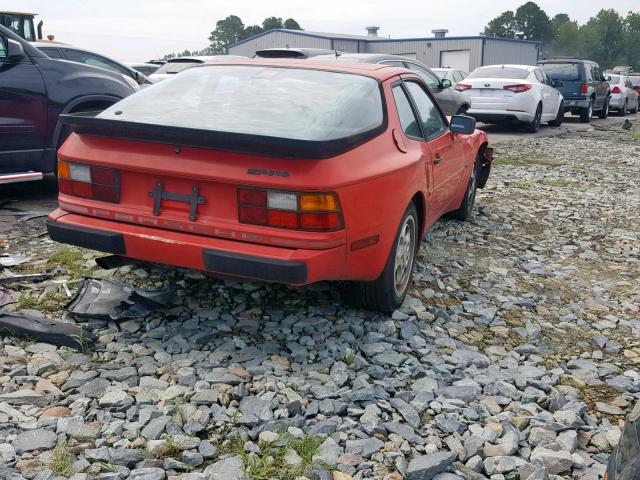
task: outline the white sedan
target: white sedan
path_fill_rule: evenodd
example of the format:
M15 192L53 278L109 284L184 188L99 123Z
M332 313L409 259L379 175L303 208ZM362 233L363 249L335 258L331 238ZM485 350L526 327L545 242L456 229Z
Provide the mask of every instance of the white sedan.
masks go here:
M496 123L519 122L525 124L525 129L530 132L537 132L542 122L547 122L552 126L558 126L562 123L564 114L563 96L555 87L560 85L551 80L541 68L535 66L519 65L496 65L481 67L475 70L454 87L469 97L471 105L466 114L483 123Z

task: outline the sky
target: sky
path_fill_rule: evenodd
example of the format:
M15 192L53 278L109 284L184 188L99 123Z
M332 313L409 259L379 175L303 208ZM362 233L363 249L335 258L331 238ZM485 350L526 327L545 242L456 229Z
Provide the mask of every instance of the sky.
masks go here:
M433 28L448 28L451 36L478 35L489 20L506 10L514 10L527 0L394 0L184 0L0 0L0 10L23 11L40 14L36 18L44 21L44 35L54 34L56 40L92 50L122 61L144 61L162 56L167 53L205 48L209 43L208 38L217 21L229 15L238 15L246 25L260 24L264 18L271 16L286 18L293 17L306 30L366 35L364 27L368 25L380 26L379 36L401 38L430 36ZM536 0L537 4L551 16L560 13L568 13L572 19L584 23L602 8L613 8L624 15L629 11L640 11L640 0Z

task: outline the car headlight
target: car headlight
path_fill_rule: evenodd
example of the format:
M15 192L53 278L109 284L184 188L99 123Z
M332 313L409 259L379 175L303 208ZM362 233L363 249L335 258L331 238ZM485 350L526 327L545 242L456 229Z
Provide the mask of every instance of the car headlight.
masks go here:
M125 81L136 91L138 91L140 88L139 84L133 79L127 75L121 74Z

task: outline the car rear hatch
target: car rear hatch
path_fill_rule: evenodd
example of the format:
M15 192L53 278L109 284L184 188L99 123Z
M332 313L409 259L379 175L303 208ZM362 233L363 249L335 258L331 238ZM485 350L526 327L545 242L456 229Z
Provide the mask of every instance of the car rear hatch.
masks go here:
M551 61L545 62L539 64L545 71L552 80L562 82L562 85L556 87L561 93L565 99L579 99L583 98L586 92L582 92L584 83L583 79L585 79L584 64L580 62Z

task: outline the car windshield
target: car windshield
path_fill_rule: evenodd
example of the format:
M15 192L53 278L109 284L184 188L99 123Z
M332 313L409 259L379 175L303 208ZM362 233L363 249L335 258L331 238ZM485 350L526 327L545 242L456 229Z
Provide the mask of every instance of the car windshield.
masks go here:
M168 62L155 71L154 73L159 74L176 74L190 68L201 64L201 62L194 60L182 60L180 61Z
M493 66L489 67L483 67L477 69L467 76L467 79L478 78L497 78L520 79L526 79L529 75L529 71L525 69L519 68L500 66Z
M98 115L99 118L204 130L312 141L337 140L370 131L382 125L384 118L381 94L377 80L357 75L304 69L251 66L209 65L188 70L182 74L153 86L123 100Z
M539 65L544 69L548 76L554 80L567 81L579 81L581 78L579 64L575 63L543 63Z

